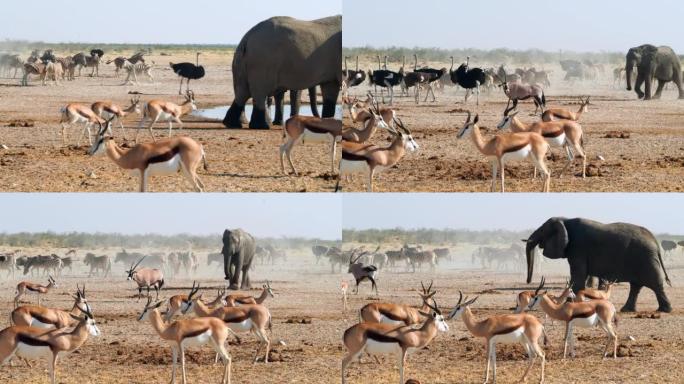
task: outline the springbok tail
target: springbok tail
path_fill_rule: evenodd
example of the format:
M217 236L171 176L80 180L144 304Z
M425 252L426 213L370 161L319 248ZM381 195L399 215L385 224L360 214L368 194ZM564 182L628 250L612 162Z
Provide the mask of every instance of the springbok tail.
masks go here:
M209 170L208 164L206 158L206 154L204 150L203 146L201 146L201 153L202 157L203 165L204 170L207 171Z

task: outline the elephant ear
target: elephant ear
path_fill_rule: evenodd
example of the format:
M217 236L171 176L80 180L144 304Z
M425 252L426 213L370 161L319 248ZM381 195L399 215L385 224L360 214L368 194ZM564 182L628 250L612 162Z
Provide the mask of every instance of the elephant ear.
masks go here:
M547 233L546 238L542 241L543 255L549 258L554 259L565 258L565 249L569 242L569 236L563 221L558 218L552 218L547 221L546 226L548 226L546 233Z

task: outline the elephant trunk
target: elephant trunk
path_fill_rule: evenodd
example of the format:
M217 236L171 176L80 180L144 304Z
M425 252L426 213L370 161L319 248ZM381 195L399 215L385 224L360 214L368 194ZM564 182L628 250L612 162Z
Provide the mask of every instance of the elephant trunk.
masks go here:
M626 74L627 90L630 91L632 90L632 78L634 67L634 63L631 59L627 59L626 64L625 71L626 69Z
M535 258L535 249L538 243L531 238L526 241L526 250L527 272L527 278L526 280L528 284L530 283L532 278L534 266Z

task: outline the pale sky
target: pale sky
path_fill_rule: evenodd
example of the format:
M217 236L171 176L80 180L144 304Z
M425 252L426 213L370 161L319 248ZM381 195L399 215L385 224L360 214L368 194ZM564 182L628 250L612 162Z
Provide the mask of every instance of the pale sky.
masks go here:
M365 46L384 47L393 46L406 47L473 48L486 49L505 48L520 50L535 48L555 52L560 49L584 52L593 51L626 52L628 48L646 43L657 45L670 45L678 54L684 54L684 3L680 0L574 0L570 1L534 0L490 0L486 1L442 0L399 0L387 1L343 0L343 47L360 47Z
M60 193L56 194L19 193L15 194L0 194L0 233L56 231L54 232L93 232L133 234L155 233L165 235L184 233L202 235L221 233L227 228L242 228L257 237L301 237L334 240L341 238L341 200L337 194L262 194L258 193L204 194L132 194L83 193L79 194Z
M0 10L0 40L11 39L51 42L202 44L237 44L244 34L257 23L273 16L290 16L302 19L314 19L340 14L342 10L341 0L312 1L308 0L265 0L253 1L231 0L118 0L114 1L34 0L27 3L20 1L3 1Z
M679 212L684 212L684 194L668 193L654 194L610 193L494 194L453 193L449 194L385 194L373 196L356 194L343 196L343 229L391 228L402 227L408 229L422 228L488 230L502 229L507 230L535 229L552 216L583 217L606 223L620 221L641 225L656 233L684 234L684 226Z

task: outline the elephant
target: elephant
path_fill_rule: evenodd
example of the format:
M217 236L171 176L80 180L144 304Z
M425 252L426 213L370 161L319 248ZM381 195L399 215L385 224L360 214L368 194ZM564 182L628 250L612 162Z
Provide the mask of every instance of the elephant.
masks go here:
M663 88L667 82L673 81L679 90L679 99L684 99L684 91L682 87L682 70L679 58L673 50L667 46L662 46L658 47L649 44L645 44L641 46L630 48L626 56L626 63L625 67L627 82L627 91L632 90L632 77L635 65L637 68L637 75L634 89L640 99L651 100L651 90L653 78L658 80L658 86L652 98L659 99ZM645 91L641 92L641 85L645 82Z
M552 217L530 235L526 241L527 271L527 283L531 283L536 246L543 250L543 255L552 259L566 258L569 264L572 289L576 292L585 288L585 282L588 275L595 276L607 280L629 282L630 286L629 296L621 311L626 312L636 311L636 303L639 292L644 285L654 291L658 302L658 311L671 312L672 308L664 290L664 281L671 284L663 263L660 248L654 235L648 229L628 223L614 223L606 224L583 218Z
M267 119L266 98L290 90L302 90L320 86L323 99L322 117L333 117L342 80L341 62L342 48L341 15L310 21L305 21L287 17L274 17L261 22L246 33L236 49L232 62L233 82L235 98L222 123L229 128L241 128L244 117L244 110L247 100L252 98L253 108L249 124L249 128L266 129L270 128L270 123Z
M224 259L224 266L225 280L230 281L229 289L233 290L237 290L241 272L242 272L242 280L240 285L240 289L247 289L251 288L249 274L249 270L253 261L256 249L256 243L253 237L248 233L241 229L234 229L232 230L226 229L223 234L223 247L222 252Z

